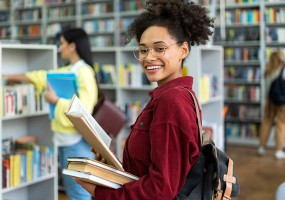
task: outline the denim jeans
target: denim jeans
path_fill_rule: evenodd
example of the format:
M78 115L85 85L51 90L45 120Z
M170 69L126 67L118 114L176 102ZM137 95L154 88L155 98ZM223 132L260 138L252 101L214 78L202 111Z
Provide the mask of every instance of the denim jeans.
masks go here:
M63 170L62 169L67 167L67 158L70 157L86 157L93 158L96 156L90 151L90 147L88 143L82 138L79 142L75 144L70 146L66 146L58 147L58 152L59 166L61 171ZM65 191L69 199L70 200L91 200L91 196L87 191L74 181L72 177L66 175L62 175L63 183Z
M282 150L285 142L285 105L277 106L267 100L266 105L265 103L264 117L261 125L260 138L260 145L262 146L266 146L267 142L268 141L271 129L275 123L276 130L275 139L275 150Z

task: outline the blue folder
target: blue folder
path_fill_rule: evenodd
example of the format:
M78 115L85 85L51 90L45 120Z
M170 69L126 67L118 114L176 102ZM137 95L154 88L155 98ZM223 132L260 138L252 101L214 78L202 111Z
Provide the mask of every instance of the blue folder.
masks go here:
M72 99L72 98L75 93L78 97L78 88L77 77L75 73L71 72L65 72L61 73L57 72L48 72L47 75L47 80L48 84L52 87L58 97L68 99ZM50 119L54 119L54 114L55 104L50 104Z

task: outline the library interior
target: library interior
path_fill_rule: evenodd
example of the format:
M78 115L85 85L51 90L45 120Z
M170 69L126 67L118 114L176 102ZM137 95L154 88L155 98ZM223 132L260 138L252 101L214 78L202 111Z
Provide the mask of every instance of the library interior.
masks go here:
M148 81L133 53L137 43L132 41L125 45L124 40L127 28L144 10L144 6L147 0L0 0L0 134L2 150L0 169L2 184L0 188L0 200L10 199L39 200L68 200L62 182L62 172L59 168L58 155L59 151L53 141L53 132L50 125L50 107L43 95L30 83L10 84L3 78L8 74L21 74L36 70L57 70L67 62L60 56L60 33L67 27L79 27L85 30L89 37L96 80L105 95L125 113L126 121L119 134L111 137L110 149L120 161L122 161L124 145L132 126L149 100L148 94L158 86ZM190 76L194 78L193 87L202 111L202 128L208 131L216 146L223 151L233 160L240 187L240 195L231 199L244 200L285 200L285 152L284 148L285 138L285 103L276 105L269 100L267 74L273 72L267 69L275 52L280 54L281 63L285 64L285 0L188 0L206 8L210 16L214 18L213 35L207 44L191 47L190 54L183 64L183 76ZM273 78L283 77L283 87L285 80L285 72L281 71ZM267 135L261 138L261 133ZM277 144L281 145L278 150ZM284 65L280 65L280 70Z

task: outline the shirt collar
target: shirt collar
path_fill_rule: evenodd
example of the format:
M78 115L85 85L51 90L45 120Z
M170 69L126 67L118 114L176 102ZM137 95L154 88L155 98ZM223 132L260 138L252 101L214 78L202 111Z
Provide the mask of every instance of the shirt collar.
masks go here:
M81 59L79 60L73 64L70 64L71 71L76 72L77 71L79 67L84 66L86 65L84 61Z
M193 77L189 76L183 76L170 81L163 85L154 89L153 91L149 92L149 96L153 98L154 99L158 98L161 94L162 93L167 90L171 88L178 87L176 86L186 87L190 89L192 89L193 81Z

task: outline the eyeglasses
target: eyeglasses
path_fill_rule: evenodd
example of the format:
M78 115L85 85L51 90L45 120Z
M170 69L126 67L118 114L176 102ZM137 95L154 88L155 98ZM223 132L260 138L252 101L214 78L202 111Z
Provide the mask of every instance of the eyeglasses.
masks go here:
M167 43L162 42L157 44L156 44L152 47L145 47L141 46L137 47L133 50L134 57L138 60L140 61L145 59L148 55L151 50L151 53L154 57L159 58L163 57L165 54L166 49L175 44L179 43L180 42L176 42L170 45L165 44Z

